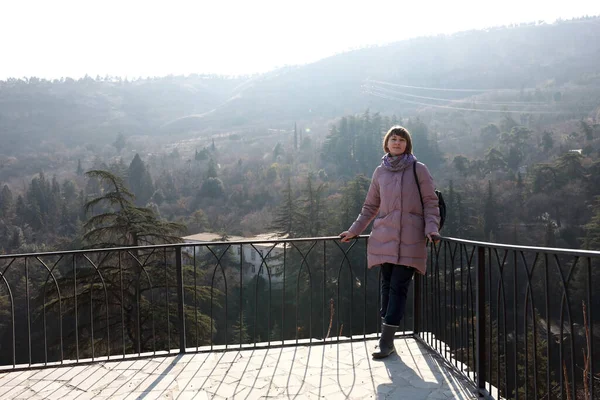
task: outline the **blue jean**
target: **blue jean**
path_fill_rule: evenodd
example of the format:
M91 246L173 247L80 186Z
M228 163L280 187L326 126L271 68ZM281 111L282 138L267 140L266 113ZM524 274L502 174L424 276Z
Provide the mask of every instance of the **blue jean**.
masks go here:
M407 292L411 282L414 272L414 268L388 263L384 263L381 267L381 308L380 313L386 324L398 326L404 315L405 311L407 296Z

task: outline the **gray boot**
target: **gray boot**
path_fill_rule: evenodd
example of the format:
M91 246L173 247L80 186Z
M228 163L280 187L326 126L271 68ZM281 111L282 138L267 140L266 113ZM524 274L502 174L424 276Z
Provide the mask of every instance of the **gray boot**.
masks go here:
M394 336L398 326L390 325L383 323L382 328L381 335L379 343L379 351L371 354L374 359L379 359L387 357L395 352L394 341Z

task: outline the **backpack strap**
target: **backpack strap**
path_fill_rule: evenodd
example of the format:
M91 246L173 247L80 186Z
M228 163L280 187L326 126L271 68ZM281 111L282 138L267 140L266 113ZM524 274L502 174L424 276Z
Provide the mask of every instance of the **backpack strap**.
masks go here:
M413 170L415 181L416 182L419 194L419 197L422 205L423 213L424 215L424 202L423 202L421 190L418 177L416 171L417 160L413 164Z

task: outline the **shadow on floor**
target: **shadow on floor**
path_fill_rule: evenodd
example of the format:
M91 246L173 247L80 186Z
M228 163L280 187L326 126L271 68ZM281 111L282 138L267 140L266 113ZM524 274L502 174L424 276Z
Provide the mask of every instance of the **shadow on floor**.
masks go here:
M402 339L396 339L396 347L401 353L396 353L382 360L373 360L374 363L380 362L384 363L391 383L382 384L377 387L377 399L387 399L418 400L431 398L436 399L476 399L477 396L474 389L468 380L458 375L438 356L434 354L424 346L413 341L416 345L398 345Z

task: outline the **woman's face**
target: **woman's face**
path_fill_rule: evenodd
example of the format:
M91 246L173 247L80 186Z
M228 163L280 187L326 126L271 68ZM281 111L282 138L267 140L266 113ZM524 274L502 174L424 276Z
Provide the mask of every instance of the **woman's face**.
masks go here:
M393 135L389 138L387 146L391 155L396 156L400 155L404 153L406 149L407 143L406 139L405 139L400 136L396 135Z

